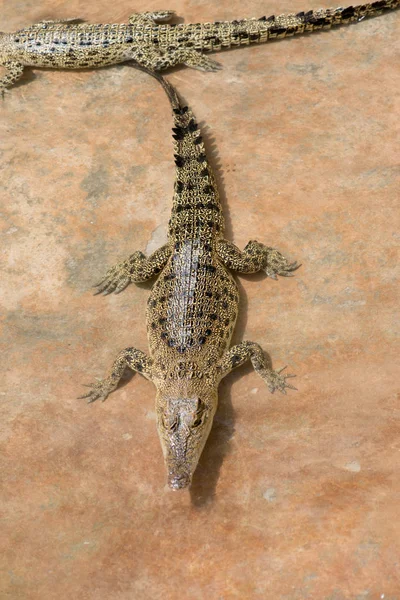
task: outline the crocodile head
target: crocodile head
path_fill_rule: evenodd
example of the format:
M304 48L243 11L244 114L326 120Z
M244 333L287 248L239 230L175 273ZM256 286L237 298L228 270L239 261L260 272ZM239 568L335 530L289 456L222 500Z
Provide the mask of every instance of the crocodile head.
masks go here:
M177 490L189 487L200 456L210 432L217 404L217 394L204 394L195 389L191 394L188 388L187 393L176 396L161 394L157 395L157 427L163 451L168 474L168 484L171 489Z

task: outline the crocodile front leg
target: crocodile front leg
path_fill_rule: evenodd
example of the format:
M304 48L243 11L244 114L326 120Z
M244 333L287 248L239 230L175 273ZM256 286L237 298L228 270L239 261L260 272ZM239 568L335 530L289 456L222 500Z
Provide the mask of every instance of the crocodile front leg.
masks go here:
M0 65L6 69L6 75L0 78L0 95L4 95L6 89L10 87L20 79L23 73L24 67L21 63L14 61L0 61Z
M42 20L38 22L31 26L34 27L41 26L50 24L54 25L55 24L68 24L79 23L84 22L84 19L78 17L76 18L71 17L73 18L68 18L52 20Z
M224 354L217 366L217 372L221 379L234 369L250 359L255 370L262 378L266 383L271 394L278 390L286 395L286 389L297 389L287 383L286 379L295 377L295 375L280 375L286 367L276 371L272 369L263 352L262 348L256 343L248 341L243 342L234 346Z
M119 293L125 289L131 282L144 282L160 272L165 265L172 252L171 246L166 244L154 252L150 257L146 257L142 252L138 251L134 253L126 260L109 269L103 279L95 285L98 289L95 295L103 292L105 296L111 293Z
M301 266L296 262L290 263L279 251L256 241L249 241L243 251L227 240L223 239L217 243L217 254L225 266L233 270L243 273L253 273L263 271L271 278L277 279L277 275L288 277L293 276L293 272Z
M106 378L95 383L86 386L92 388L88 393L79 397L79 399L87 398L88 404L98 399L105 401L108 395L117 388L119 382L127 366L134 371L140 372L147 379L152 380L152 360L143 352L135 348L127 348L119 354L113 364L110 375Z

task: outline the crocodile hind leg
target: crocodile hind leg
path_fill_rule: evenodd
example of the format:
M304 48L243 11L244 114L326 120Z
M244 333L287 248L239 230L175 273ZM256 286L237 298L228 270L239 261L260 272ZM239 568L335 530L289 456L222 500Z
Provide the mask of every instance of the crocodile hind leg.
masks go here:
M131 255L128 259L120 263L108 270L103 279L94 286L98 288L96 294L104 293L106 295L113 292L118 293L122 291L132 282L144 282L160 272L165 265L172 252L171 246L166 244L154 252L151 256L147 257L141 252L137 251Z
M87 398L88 404L98 399L105 401L108 395L117 388L119 382L124 372L127 367L134 371L140 372L145 377L150 380L152 379L152 363L150 358L143 352L135 348L128 348L119 353L113 364L110 375L104 379L88 385L91 389L88 393L79 397L79 399Z
M217 254L225 266L233 270L243 273L253 273L263 271L270 277L276 280L278 275L288 277L293 276L293 272L301 266L296 262L290 263L279 251L256 241L250 241L242 252L234 244L226 240L220 240L217 245Z
M149 46L133 52L130 58L135 61L140 65L155 71L159 71L182 64L202 71L215 72L221 68L220 64L204 55L195 49L187 48L166 49L162 51L157 50Z
M286 389L296 389L295 387L286 382L285 380L296 376L291 374L283 375L281 374L285 367L277 371L273 370L269 361L266 357L261 347L256 343L248 341L243 342L234 346L223 355L217 367L217 371L221 379L227 375L230 371L246 362L247 360L251 360L254 369L266 383L270 392L273 393L278 390L286 395Z
M0 80L0 95L4 95L6 89L10 87L20 79L23 73L24 67L21 63L14 61L3 61L5 62L0 62L0 66L2 66L6 69L6 73Z
M159 11L150 11L132 14L129 18L129 24L147 23L159 23L168 22L174 15L176 11L170 10L161 10Z

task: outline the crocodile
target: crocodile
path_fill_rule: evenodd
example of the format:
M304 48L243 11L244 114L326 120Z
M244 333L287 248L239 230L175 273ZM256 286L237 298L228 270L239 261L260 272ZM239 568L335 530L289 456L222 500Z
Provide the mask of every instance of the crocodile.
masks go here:
M188 24L168 24L169 20L174 16L174 11L168 10L131 14L128 24L87 24L78 19L70 19L41 21L13 33L0 32L0 65L6 69L6 73L0 80L0 94L20 79L26 66L69 69L94 68L131 61L152 70L159 71L178 65L184 65L206 71L214 71L220 69L220 64L206 56L203 52L214 52L236 46L241 46L330 28L335 26L359 21L399 7L400 0L378 0L371 3L353 6L304 11L296 14L285 14L274 16L208 23Z
M156 390L156 409L157 427L167 469L169 487L176 490L188 487L211 429L217 407L219 382L233 369L250 360L255 370L263 379L271 392L295 389L287 380L294 376L273 370L269 359L257 343L247 340L230 347L230 342L238 314L239 296L237 285L230 271L245 273L264 272L268 277L291 276L300 265L289 261L277 250L252 239L242 251L224 237L224 220L215 177L207 157L204 141L193 113L180 99L175 90L160 74L147 71L163 85L172 105L174 126L173 131L176 172L172 211L168 226L168 242L148 257L138 250L108 271L95 286L97 294L121 293L129 284L157 278L152 288L147 305L146 320L150 355L134 347L123 349L115 360L107 377L89 385L90 391L82 396L89 402L104 400L117 386L126 368L137 372L154 383Z

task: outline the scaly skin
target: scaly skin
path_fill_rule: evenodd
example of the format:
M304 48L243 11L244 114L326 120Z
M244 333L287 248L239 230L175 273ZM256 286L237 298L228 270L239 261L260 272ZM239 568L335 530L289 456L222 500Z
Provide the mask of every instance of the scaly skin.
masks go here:
M136 252L123 262L110 269L97 285L97 293L121 292L132 282L140 282L157 276L148 301L146 317L150 356L134 348L127 348L118 355L107 378L90 385L91 389L85 396L89 402L106 398L117 386L126 367L139 372L154 383L157 391L156 400L157 426L167 468L169 485L173 490L190 486L191 479L210 431L218 400L217 390L220 380L233 369L250 359L256 371L265 381L271 392L293 387L286 381L290 376L273 370L259 345L248 341L229 348L239 308L238 287L227 268L244 273L264 272L270 277L291 276L298 265L287 261L277 250L251 240L242 252L224 237L224 221L215 179L207 158L202 138L192 112L181 104L174 89L159 75L150 73L162 83L171 101L174 119L176 178L172 212L168 232L168 243L147 258L140 252Z
M265 42L269 40L324 29L361 20L379 14L384 11L398 8L400 0L379 0L371 3L344 8L324 9L293 14L212 23L167 25L162 23L173 16L173 11L161 11L133 14L129 20L129 24L76 24L77 19L58 21L43 21L11 34L0 32L0 65L6 68L6 74L0 80L0 94L13 85L22 75L25 66L74 69L79 68L95 68L134 60L139 65L157 71L181 64L205 71L214 71L219 68L219 64L205 56L202 52L211 52L236 46Z

